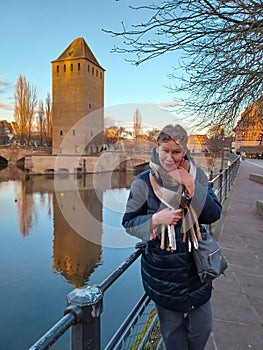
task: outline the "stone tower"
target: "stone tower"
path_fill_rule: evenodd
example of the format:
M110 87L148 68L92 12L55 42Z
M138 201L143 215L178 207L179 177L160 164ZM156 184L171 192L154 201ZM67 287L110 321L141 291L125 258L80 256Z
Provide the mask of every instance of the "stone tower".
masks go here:
M52 83L53 123L52 146L52 153L55 154L75 155L80 154L95 154L100 150L103 143L104 117L103 109L104 105L104 70L100 65L85 41L84 38L76 38L56 60L52 61Z

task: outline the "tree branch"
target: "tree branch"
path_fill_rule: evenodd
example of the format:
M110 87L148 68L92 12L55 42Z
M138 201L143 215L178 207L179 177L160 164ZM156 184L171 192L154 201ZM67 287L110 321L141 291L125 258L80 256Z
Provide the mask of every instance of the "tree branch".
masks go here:
M166 1L158 2L144 5L137 7L130 7L132 11L143 11L149 14L148 19L143 23L132 25L130 29L123 23L121 32L115 32L108 30L103 30L113 36L125 38L123 46L114 48L112 52L126 54L126 60L137 65L156 58L169 52L183 52L179 65L174 68L174 73L169 76L174 80L176 85L169 87L169 91L177 95L181 93L189 98L182 99L184 110L188 110L190 115L194 113L200 116L204 122L222 122L234 125L237 117L246 104L252 103L259 95L262 90L263 80L263 0L201 0L197 1L189 0ZM178 77L179 68L185 72L184 77Z

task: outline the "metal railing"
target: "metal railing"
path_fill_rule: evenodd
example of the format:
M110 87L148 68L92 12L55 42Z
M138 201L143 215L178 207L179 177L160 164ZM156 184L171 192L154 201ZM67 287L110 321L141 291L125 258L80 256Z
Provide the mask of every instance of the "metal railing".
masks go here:
M227 199L228 192L229 192L234 181L236 175L239 168L240 162L240 157L238 156L232 163L232 164L222 171L220 171L218 175L213 179L211 181L213 188L214 192L215 192L219 199L221 204L223 203L225 199Z
M114 282L134 263L141 254L141 250L137 249L115 270L101 283L95 286L85 286L81 288L77 288L70 292L67 296L68 305L64 312L64 317L59 320L53 327L36 342L29 350L44 350L49 349L71 326L71 350L101 350L101 344L100 316L102 312L103 295ZM156 316L152 321L147 331L142 334L140 338L140 346L135 347L132 345L127 346L125 343L131 334L138 321L142 316L147 308L151 305L150 299L144 293L131 312L104 349L106 350L137 349L143 349L143 347L149 337L149 333L153 326L157 321ZM218 174L212 181L213 188L221 203L227 198L227 195L230 190L238 170L241 158L237 158L228 168ZM147 318L144 318L144 324Z
M53 344L71 327L71 350L101 350L100 323L100 317L102 310L103 293L129 268L141 254L141 250L139 249L133 253L115 270L102 282L96 286L87 286L80 288L76 288L67 295L68 306L64 312L64 317L61 319L34 344L28 350L44 350L49 348ZM113 349L113 347L109 347L108 349Z

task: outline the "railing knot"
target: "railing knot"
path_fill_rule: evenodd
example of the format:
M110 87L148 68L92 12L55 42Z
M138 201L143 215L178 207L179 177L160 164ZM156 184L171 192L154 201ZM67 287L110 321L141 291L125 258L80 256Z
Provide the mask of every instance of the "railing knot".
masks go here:
M102 304L103 294L100 288L93 286L85 286L80 288L76 288L67 295L68 306L65 310L65 314L69 313L69 312L74 314L76 319L75 322L77 323L81 322L81 323L90 321L90 318L98 318L102 311Z

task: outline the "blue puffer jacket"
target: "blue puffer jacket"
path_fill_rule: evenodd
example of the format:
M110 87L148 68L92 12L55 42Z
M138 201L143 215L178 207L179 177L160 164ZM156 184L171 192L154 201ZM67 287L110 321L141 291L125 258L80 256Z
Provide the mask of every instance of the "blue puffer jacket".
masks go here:
M183 243L183 235L180 222L175 226L177 250L172 253L160 249L160 242L158 235L161 231L161 226L158 227L157 238L153 241L149 241L151 233L150 228L151 218L154 213L161 210L165 207L154 193L149 178L149 169L137 176L132 185L125 212L122 223L128 233L140 238L144 242L141 260L141 271L143 284L146 292L154 302L163 307L179 312L187 312L203 304L211 298L212 282L201 283L197 275L193 259L192 253L188 251L187 243ZM199 220L199 224L209 224L219 219L222 208L208 181L206 176L200 168L196 168L195 191L194 197L191 200L191 205L195 210Z

